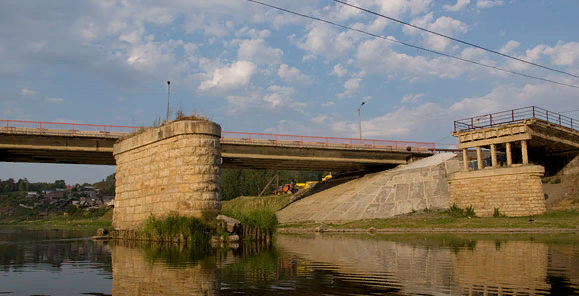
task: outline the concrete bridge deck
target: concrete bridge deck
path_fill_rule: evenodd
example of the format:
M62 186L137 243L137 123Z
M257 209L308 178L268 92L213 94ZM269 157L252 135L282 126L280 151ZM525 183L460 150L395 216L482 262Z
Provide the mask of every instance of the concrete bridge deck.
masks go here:
M386 169L432 155L436 149L435 144L429 143L377 140L322 137L231 132L222 132L221 145L222 167L229 168L276 169L285 170L342 171L357 169ZM116 141L140 129L139 127L34 122L16 121L0 121L0 161L11 162L28 162L115 165L113 146Z
M569 117L537 107L529 107L516 109L455 121L455 130L452 134L459 140L458 148L465 150L471 148L477 148L479 169L483 168L481 157L481 148L491 149L492 167L498 167L496 151L505 151L507 158L507 166L517 163L527 164L532 163L544 165L548 169L553 166L553 161L558 161L556 156L566 154L579 154L579 121Z

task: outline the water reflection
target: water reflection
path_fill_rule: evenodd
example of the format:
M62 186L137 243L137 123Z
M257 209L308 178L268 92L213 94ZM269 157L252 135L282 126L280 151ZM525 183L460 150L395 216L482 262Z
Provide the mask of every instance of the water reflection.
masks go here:
M527 236L521 240L495 239L488 237L467 238L452 235L431 237L409 236L367 237L363 239L359 236L317 236L306 237L282 236L278 238L277 245L289 254L293 254L302 270L303 277L318 273L331 273L333 282L337 279L351 283L365 283L367 294L388 292L397 289L397 294L426 295L574 295L579 294L579 246L576 236L573 240L563 236L564 241L547 239L542 241L535 240Z
M278 235L273 245L259 244L240 244L238 249L217 249L134 242L94 242L85 238L87 234L72 232L8 232L0 230L0 293L8 292L17 295L228 295L238 294L259 295L507 295L579 295L579 235L536 235L496 236L485 235L471 236L449 235L426 236L422 235L311 235L303 236Z

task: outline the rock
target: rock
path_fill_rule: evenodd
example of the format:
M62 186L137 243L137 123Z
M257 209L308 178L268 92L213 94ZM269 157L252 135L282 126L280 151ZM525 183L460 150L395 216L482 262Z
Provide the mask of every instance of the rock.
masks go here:
M222 215L218 215L216 218L216 220L225 222L226 224L226 228L227 232L232 233L236 232L240 224L240 221L236 219L226 216Z
M96 230L98 231L97 232L96 235L99 236L104 236L108 234L109 233L108 229L104 228L100 228Z
M375 229L377 228L371 227L367 229L368 232L372 234L375 234L377 230Z
M231 242L238 242L240 239L238 235L231 235L228 237L228 241Z
M318 226L314 228L314 232L323 233L325 229L323 225L319 226Z

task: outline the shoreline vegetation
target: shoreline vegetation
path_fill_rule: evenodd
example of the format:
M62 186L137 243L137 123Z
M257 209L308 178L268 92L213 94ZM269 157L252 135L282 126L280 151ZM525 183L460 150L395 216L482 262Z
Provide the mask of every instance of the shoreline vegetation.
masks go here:
M476 217L476 209L461 209L453 205L447 210L432 210L426 209L385 219L360 220L341 223L317 223L313 221L297 223L279 224L275 212L289 204L290 197L286 195L274 196L250 197L244 196L228 201L223 201L221 214L239 220L242 224L261 229L270 233L278 232L283 233L320 231L321 232L350 232L354 233L371 232L385 233L414 232L481 233L538 232L579 232L579 207L556 207L548 209L545 214L528 217L504 217L497 208L494 217ZM112 208L105 211L69 213L57 215L50 215L41 219L27 220L12 218L8 220L0 220L0 226L8 226L38 228L112 228ZM194 235L185 229L192 228L215 229L215 220L203 219L196 221L190 221L177 215L169 215L163 218L153 218L145 223L144 227L149 233L159 235L172 235L182 233L187 236Z

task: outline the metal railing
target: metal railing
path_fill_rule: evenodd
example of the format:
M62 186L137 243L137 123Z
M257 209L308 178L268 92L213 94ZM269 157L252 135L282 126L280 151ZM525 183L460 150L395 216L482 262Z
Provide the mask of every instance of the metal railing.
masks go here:
M117 138L121 137L140 128L141 127L126 126L104 125L84 124L74 123L45 122L10 120L0 120L0 131L7 133L34 134L66 135L81 136L93 136Z
M579 127L579 121L570 117L535 106L521 108L484 115L458 120L454 122L454 132L464 132L479 129L496 127L509 124L520 123L527 119L539 119L551 123L560 125L577 131Z
M221 141L223 143L243 143L261 145L291 146L304 147L346 148L351 149L372 149L398 151L435 151L437 146L433 143L416 142L406 141L399 141L364 139L329 137L306 136L294 135L254 133L234 132L223 131Z
M436 151L436 147L435 143L430 143L406 141L395 141L383 140L328 137L307 136L276 134L254 133L234 132L223 131L221 137L221 143L241 143L257 145L291 146L296 147L315 147L336 148L359 149L370 149L394 151L432 152ZM26 134L39 134L73 136L92 136L112 138L120 138L130 133L141 129L141 127L128 126L100 125L73 123L65 123L7 120L0 120L0 132Z

